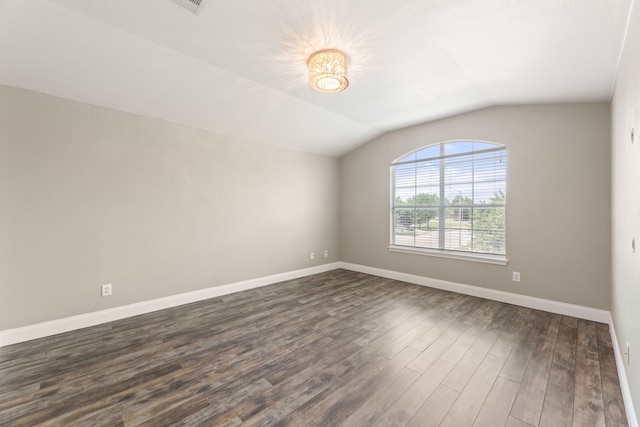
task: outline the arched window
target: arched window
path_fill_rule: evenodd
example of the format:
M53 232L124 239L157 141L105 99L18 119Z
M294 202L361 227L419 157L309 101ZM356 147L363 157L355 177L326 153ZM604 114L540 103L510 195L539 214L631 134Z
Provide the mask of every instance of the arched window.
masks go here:
M506 146L482 141L449 141L426 146L401 157L391 164L392 181L391 220L391 249L435 251L441 254L476 254L499 260L505 259L506 159Z

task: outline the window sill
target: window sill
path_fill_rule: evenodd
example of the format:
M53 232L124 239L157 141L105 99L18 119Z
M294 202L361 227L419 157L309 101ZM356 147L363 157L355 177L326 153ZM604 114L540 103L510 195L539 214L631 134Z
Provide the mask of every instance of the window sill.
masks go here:
M471 253L439 250L434 249L418 248L392 245L388 247L389 251L394 252L428 256L451 259L483 263L499 265L507 265L508 261L506 256Z

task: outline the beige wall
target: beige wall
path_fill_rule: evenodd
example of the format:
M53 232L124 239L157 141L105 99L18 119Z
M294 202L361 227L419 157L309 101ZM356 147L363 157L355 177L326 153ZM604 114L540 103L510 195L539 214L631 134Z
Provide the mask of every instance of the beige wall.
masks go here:
M612 313L621 353L625 353L627 341L631 347L631 363L625 367L636 414L640 408L640 5L636 1L631 16L623 54L619 67L612 104L612 180L613 208L612 223L613 227L612 244ZM632 238L636 239L636 252L632 253L631 244ZM631 143L630 130L635 129L634 144Z
M341 158L341 252L343 261L396 271L603 309L610 309L610 116L609 103L589 104L495 107L388 133ZM504 266L391 252L387 248L389 244L390 163L403 154L432 143L467 138L484 140L508 145L507 255L510 261ZM518 284L511 281L511 271L521 271L522 281Z
M338 261L338 160L149 118L65 100L0 85L0 330L16 327L238 281ZM115 295L103 299L98 292L101 283L113 283ZM328 248L331 257L309 260L310 251L318 253Z

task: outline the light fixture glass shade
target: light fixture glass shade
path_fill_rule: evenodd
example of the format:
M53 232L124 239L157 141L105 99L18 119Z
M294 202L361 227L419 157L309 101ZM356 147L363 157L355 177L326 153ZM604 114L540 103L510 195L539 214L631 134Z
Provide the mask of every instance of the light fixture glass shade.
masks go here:
M348 61L344 53L336 49L323 49L310 55L307 61L309 72L309 84L311 88L319 92L328 93L335 93L340 92L347 88L349 84L346 76L348 65Z

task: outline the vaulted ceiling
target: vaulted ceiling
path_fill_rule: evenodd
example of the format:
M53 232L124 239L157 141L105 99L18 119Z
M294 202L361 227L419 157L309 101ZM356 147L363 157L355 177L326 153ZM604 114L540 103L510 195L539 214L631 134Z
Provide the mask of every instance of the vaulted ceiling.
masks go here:
M610 100L632 0L205 0L197 15L169 0L0 0L0 84L24 88L66 98L218 131L243 137L338 157L383 132L487 106L505 104L606 101ZM339 94L322 94L312 91L307 84L306 57L317 48L335 47L348 53L350 88Z

